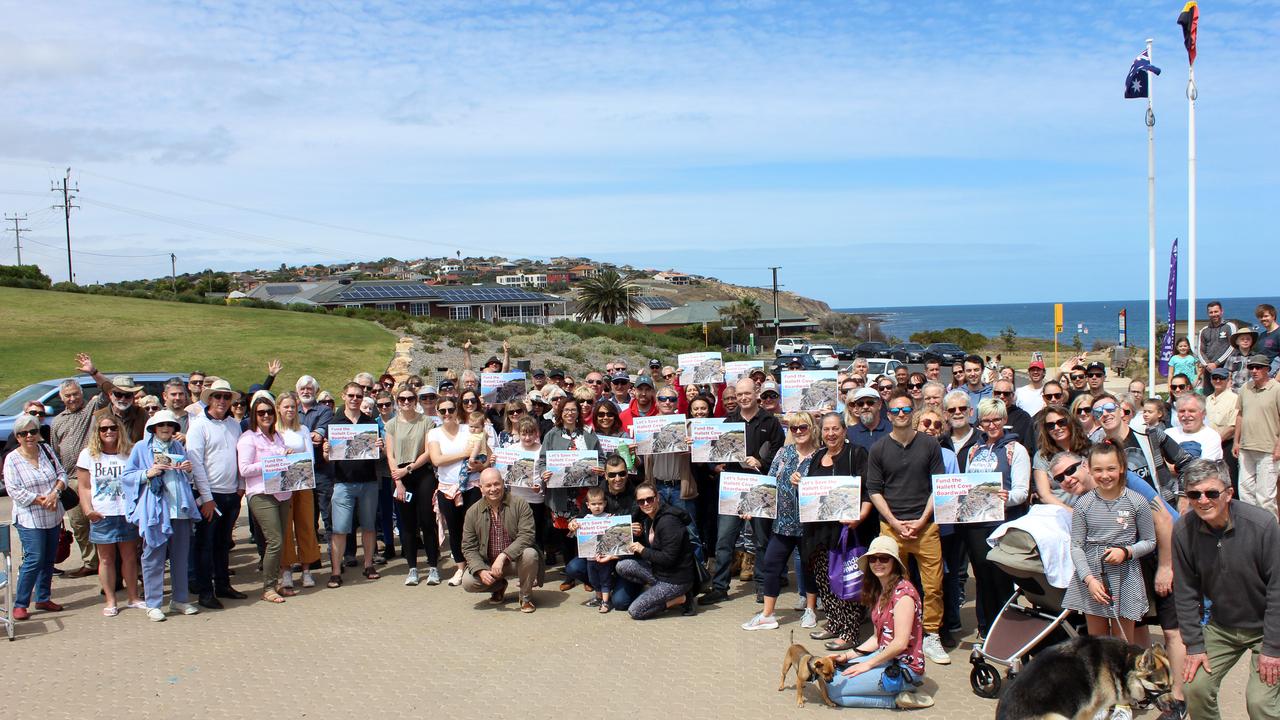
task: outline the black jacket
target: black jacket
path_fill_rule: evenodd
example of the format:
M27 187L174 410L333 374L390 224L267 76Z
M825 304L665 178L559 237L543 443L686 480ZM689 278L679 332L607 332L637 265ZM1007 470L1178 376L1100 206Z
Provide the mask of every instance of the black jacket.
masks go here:
M695 558L692 543L685 527L691 519L683 510L669 505L662 505L654 519L643 513L639 515L641 535L638 541L647 548L639 557L649 562L656 578L660 581L678 585L690 585L696 582ZM650 540L651 530L654 537Z
M759 459L761 468L758 473L767 473L772 463L774 455L782 448L786 440L785 431L777 417L761 407L750 421L743 420L739 410L729 413L724 422L733 423L742 422L746 424L745 448L748 455ZM727 463L724 468L729 471L751 473L756 471L744 465L736 463Z
M814 454L807 471L807 476L859 476L865 479L869 453L865 448L846 441L842 450L829 468L822 466L822 460L827 456L827 447L821 446ZM803 523L802 556L806 561L815 552L832 548L837 545L844 525L838 522ZM879 516L873 506L868 518L853 531L857 539L865 548L879 533ZM868 495L864 487L861 501L868 502Z

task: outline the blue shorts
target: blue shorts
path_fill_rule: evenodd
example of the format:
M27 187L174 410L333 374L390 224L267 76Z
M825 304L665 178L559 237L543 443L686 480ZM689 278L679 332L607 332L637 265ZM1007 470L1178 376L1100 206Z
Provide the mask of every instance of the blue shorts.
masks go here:
M112 544L120 542L130 542L139 540L139 533L136 526L131 523L123 516L108 516L99 521L90 523L89 534L89 539L92 543L102 545Z
M375 530L378 496L378 482L335 482L333 486L332 505L332 532L339 534L351 534L355 528L371 532Z

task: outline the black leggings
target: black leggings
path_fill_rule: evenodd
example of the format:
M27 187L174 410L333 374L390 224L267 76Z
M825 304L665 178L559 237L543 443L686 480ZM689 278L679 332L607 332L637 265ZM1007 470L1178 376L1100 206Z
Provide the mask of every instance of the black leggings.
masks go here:
M455 564L462 564L465 560L462 551L462 545L463 523L467 509L480 499L480 490L476 488L470 488L461 494L463 501L462 505L456 505L454 501L437 491L436 496L440 513L443 517L448 528L450 551Z
M763 560L763 567L759 570L763 588L763 595L776 598L780 595L781 580L787 571L787 563L793 553L801 544L801 537L773 534L769 539ZM816 583L812 575L812 566L806 562L801 562L804 588L816 588Z
M420 547L424 550L428 567L436 567L439 562L439 546L436 516L431 499L439 484L434 473L430 468L421 468L402 479L407 495L411 493L412 497L408 502L395 501L397 512L403 524L401 530L401 541L403 553L409 568L416 569L418 551Z
M980 632L985 636L1005 602L1009 599L1013 592L1014 581L999 566L987 559L987 552L991 549L986 540L994 528L984 524L977 525L955 525L955 534L961 537L967 549L975 580L976 598L976 615Z

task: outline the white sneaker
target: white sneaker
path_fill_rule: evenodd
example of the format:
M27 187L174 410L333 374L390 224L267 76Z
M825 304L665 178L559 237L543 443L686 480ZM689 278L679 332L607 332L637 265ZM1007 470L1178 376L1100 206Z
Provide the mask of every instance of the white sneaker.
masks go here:
M288 569L281 571L281 587L294 588L294 577L292 571Z
M407 586L417 586L420 582L418 570L415 567L408 570L408 574L404 583Z
M806 608L803 613L800 625L803 628L813 628L817 626L816 613L812 610Z
M199 607L191 603L172 601L169 604L169 612L177 614L188 615L194 615L199 613Z
M922 651L926 658L936 664L943 665L947 665L951 663L951 659L941 644L940 638L937 633L931 633L924 636L922 644Z
M794 610L798 612L805 610L807 605L806 598L804 595L798 595L798 597Z
M776 629L779 627L776 616L766 616L762 613L758 613L741 626L745 630L750 631Z
M154 622L162 622L166 620L166 616L163 610L159 608L149 608L147 612L148 619Z
M1133 715L1132 710L1129 705L1116 705L1112 710L1110 716L1111 720L1133 720Z
M427 584L431 586L440 585L441 580L438 568L434 567L430 567L428 573Z
M465 572L465 568L459 567L448 583L449 586L457 586L461 585Z
M304 571L302 574L302 586L305 588L314 588L316 584L313 575L308 571Z

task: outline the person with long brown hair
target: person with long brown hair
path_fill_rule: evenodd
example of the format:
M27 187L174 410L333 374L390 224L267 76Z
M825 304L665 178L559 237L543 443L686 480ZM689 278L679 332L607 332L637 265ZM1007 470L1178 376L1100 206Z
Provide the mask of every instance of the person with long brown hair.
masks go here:
M1071 494L1061 489L1059 482L1050 474L1050 459L1059 452L1070 452L1082 456L1090 445L1084 426L1066 406L1059 404L1049 404L1042 412L1037 423L1037 450L1032 463L1032 477L1034 489L1039 502L1071 508L1065 501Z

